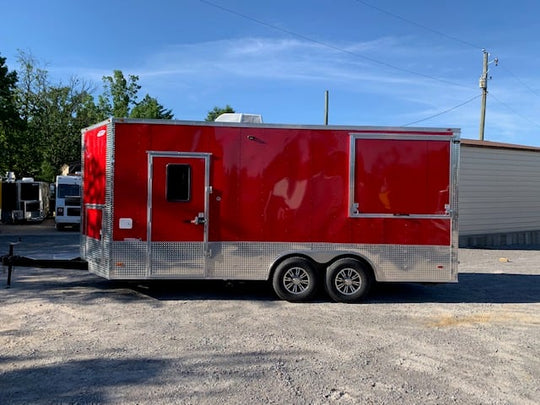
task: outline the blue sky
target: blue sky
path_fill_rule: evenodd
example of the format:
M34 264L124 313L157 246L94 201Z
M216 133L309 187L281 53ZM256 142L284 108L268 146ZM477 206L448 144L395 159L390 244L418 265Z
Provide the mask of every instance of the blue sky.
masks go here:
M254 0L106 1L0 1L0 55L7 58L9 70L17 70L17 53L19 49L30 53L45 66L54 80L66 82L73 76L95 83L100 92L101 78L116 69L140 76L141 97L148 93L173 112L177 119L202 120L213 106L229 104L239 112L262 114L267 123L322 124L324 117L324 91L329 90L329 123L337 125L375 125L461 128L463 138L478 139L481 94L478 83L482 68L482 48L490 53L489 61L499 58L499 65L490 64L485 140L540 146L540 2L536 0L493 1L473 0L316 0L258 1Z

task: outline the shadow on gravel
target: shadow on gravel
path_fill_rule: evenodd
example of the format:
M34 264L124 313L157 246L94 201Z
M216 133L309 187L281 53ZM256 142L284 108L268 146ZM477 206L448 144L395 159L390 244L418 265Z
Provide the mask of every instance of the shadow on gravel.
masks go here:
M21 368L4 373L0 382L0 403L68 403L72 404L83 403L108 403L107 391L116 386L120 389L126 385L137 384L144 384L159 374L166 366L166 361L147 358L122 360L108 359L98 359L71 361L62 363Z
M211 280L171 280L167 281L147 281L131 284L131 288L140 293L161 301L172 300L234 300L267 301L276 301L277 299L269 283L262 281L238 281L230 282Z
M127 303L140 300L141 296L124 282L106 280L82 270L50 269L42 269L18 267L14 269L11 287L6 289L7 272L0 266L0 288L5 296L13 295L22 300L30 300L37 298L54 302L60 302L64 300L76 301L82 304L92 305L94 301L107 298L114 301Z
M71 360L65 362L34 366L24 366L26 359L0 356L0 363L9 362L15 363L14 369L2 374L0 381L0 403L62 404L111 403L150 403L151 399L159 403L197 403L196 397L215 398L218 404L232 385L243 386L250 380L260 380L264 385L264 380L285 358L295 362L307 356L305 352L297 351L249 351L226 354L198 352L172 359L139 358ZM112 357L123 354L113 352L104 354ZM41 359L29 358L30 362L34 364Z
M126 303L138 301L145 297L160 301L195 300L278 301L269 282L260 281L238 281L230 282L211 280L171 280L128 282L106 280L81 270L39 269L28 269L18 268L10 290L5 290L5 294L15 294L21 299L38 297L52 301L69 299L84 304L90 304L99 299L107 299ZM369 297L364 303L372 304L433 302L438 303L540 303L540 275L469 273L459 274L459 283L455 284L383 283L375 284ZM331 302L322 290L314 301L319 302ZM0 271L0 288L5 288L5 272Z
M455 284L380 283L375 285L370 296L364 303L380 304L389 303L419 303L423 302L446 303L536 303L540 302L540 275L494 274L467 273L459 275L459 283ZM245 300L276 301L277 298L268 282L238 282L228 283L216 281L160 281L140 284L131 286L138 292L159 300ZM316 299L317 302L331 302L322 292Z
M124 302L140 300L142 295L161 301L174 300L243 300L278 301L270 284L265 282L235 282L186 280L180 281L146 281L126 283L105 280L84 271L51 269L44 270L19 268L14 269L13 289L19 295L27 294L28 298L38 295L43 298L55 299L69 297L90 304L96 299L105 297ZM460 273L458 284L447 284L381 283L376 285L366 303L406 303L429 302L454 303L540 303L540 275L469 273ZM0 235L0 256L7 253L9 242L20 239L22 243L17 245L15 254L26 255L35 258L50 258L53 251L56 258L75 258L78 254L79 239L77 234L57 233L49 235ZM6 284L5 266L0 272L0 288L4 288ZM330 302L322 291L314 301L318 302ZM529 246L531 250L540 246Z
M436 285L422 284L380 283L376 285L368 301L372 303L421 303L425 302L442 303L536 303L540 302L540 275L503 274L466 273L459 275L459 282L455 284L440 284Z

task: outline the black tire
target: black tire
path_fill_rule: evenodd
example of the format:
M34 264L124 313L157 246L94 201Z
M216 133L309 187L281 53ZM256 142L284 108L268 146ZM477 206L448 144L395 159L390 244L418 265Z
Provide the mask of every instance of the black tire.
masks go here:
M65 225L60 223L57 223L55 226L57 231L64 231L65 229Z
M357 260L349 258L345 258L336 261L328 267L326 274L326 282L325 284L328 295L336 302L350 303L358 301L366 297L370 289L372 282L371 272L367 270L364 264Z
M275 292L279 298L292 302L306 301L312 298L316 292L318 285L317 274L314 265L307 259L299 257L293 257L285 260L279 264L274 273L273 278L273 287Z

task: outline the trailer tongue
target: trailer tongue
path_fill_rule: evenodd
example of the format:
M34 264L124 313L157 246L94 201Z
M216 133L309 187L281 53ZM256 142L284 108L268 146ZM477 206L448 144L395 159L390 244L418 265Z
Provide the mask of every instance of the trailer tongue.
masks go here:
M15 255L14 252L14 246L18 245L21 242L13 242L9 244L9 250L8 254L0 257L0 263L4 266L8 266L7 285L8 289L11 284L12 274L14 266L23 267L49 268L66 269L73 269L88 270L88 264L86 261L79 258L69 259L35 259L27 257Z

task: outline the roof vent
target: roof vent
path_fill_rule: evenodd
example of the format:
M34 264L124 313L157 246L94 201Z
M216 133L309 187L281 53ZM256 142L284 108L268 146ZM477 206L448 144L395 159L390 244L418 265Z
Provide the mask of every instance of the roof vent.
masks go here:
M259 124L263 122L261 115L255 114L233 113L225 113L218 116L215 120L215 122L227 122L246 123Z

